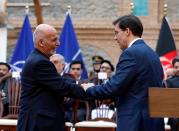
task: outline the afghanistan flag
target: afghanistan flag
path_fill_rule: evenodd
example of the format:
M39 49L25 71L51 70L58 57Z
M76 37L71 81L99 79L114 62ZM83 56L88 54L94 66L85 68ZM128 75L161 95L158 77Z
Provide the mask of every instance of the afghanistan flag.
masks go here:
M173 59L177 54L175 43L171 30L167 21L166 17L164 16L163 18L161 27L158 41L156 49L156 51L160 58L160 60L162 64L164 71L165 76L164 78L165 80L167 76L166 75L166 70L168 70L168 69L173 67L172 65L172 61Z

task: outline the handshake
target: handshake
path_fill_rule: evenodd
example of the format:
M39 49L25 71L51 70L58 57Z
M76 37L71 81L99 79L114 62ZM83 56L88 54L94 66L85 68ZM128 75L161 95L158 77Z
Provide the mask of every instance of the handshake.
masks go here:
M101 81L106 80L107 80L107 73L105 72L99 72L98 75L98 80L103 80ZM94 83L85 83L81 84L81 85L85 91L90 87L95 86Z
M95 83L85 83L81 84L81 85L85 91L89 88L96 85L93 84Z

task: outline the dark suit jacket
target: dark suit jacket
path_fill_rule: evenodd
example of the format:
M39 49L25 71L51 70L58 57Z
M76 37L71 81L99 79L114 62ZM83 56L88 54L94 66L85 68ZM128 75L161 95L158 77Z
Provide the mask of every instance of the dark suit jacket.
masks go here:
M116 71L114 76L105 84L100 86L96 86L88 89L87 92L88 97L94 97L99 99L103 99L110 98L115 96L117 100L116 102L117 106L117 126L118 124L117 130L120 131L160 131L164 130L163 119L153 119L149 117L148 104L148 87L158 87L162 86L163 71L158 57L154 51L149 47L145 43L143 40L137 40L132 46L124 50L119 59L119 61L116 67Z
M83 89L79 86L75 84L68 83L58 74L54 65L49 60L49 59L36 49L35 49L27 59L22 72L22 88L20 104L20 112L18 120L17 131L64 131L65 129L65 125L63 105L63 97L66 96L70 96L76 98L81 98L85 97L85 93Z
M167 85L166 86L170 88L179 88L179 76L174 76L166 80Z
M165 83L166 83L166 87L171 88L179 88L179 76L174 76L172 77L167 79ZM177 131L178 129L179 118L169 118L167 125L168 123L171 127L171 131Z

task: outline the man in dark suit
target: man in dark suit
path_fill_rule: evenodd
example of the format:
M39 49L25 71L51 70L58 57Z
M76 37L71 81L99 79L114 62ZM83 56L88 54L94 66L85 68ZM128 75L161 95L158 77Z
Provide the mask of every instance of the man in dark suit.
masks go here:
M34 38L35 48L33 52L29 56L26 61L26 62L22 71L22 88L20 102L20 113L18 119L17 131L65 131L65 124L63 106L63 100L64 96L70 96L76 98L85 98L85 92L82 87L75 84L68 83L62 79L62 78L58 73L53 63L49 61L49 57L54 53L56 49L59 45L57 31L53 27L46 24L38 25L34 32Z
M82 121L86 120L86 102L82 100L72 99L74 98L68 98L66 101L66 111L65 115L67 116L67 120L69 119L73 123ZM76 84L80 85L83 81L83 79L81 77L84 67L83 63L81 63L83 62L78 60L74 60L70 63L69 68L69 74L73 76L75 81L76 81ZM74 111L73 111L76 107L76 114L77 116L74 115Z
M5 116L9 114L9 100L8 95L9 97L8 93L9 79L10 79L12 75L11 71L10 73L11 68L9 64L5 62L0 62L0 91L2 94L3 111L2 117L3 116Z
M172 60L173 70L173 76L170 77L164 82L166 87L171 88L179 88L179 56L177 56ZM178 131L179 118L169 118L168 123L171 127L171 131Z
M119 46L123 51L119 59L119 61L116 67L116 72L109 81L105 84L92 87L88 88L88 84L83 84L83 86L86 90L87 94L89 98L105 99L113 97L116 97L117 111L117 131L164 131L164 123L163 119L154 118L150 118L148 108L148 87L158 87L162 86L163 71L158 57L154 51L147 45L141 37L143 32L143 27L141 21L135 16L131 15L127 15L119 18L114 22L114 31L115 35L114 38L117 42Z

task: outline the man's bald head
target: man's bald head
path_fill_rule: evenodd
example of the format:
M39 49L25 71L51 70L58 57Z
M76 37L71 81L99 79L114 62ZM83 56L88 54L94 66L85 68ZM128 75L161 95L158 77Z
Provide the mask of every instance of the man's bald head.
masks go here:
M34 32L34 39L35 47L43 53L49 57L49 56L53 55L53 54L55 51L57 47L58 45L59 47L59 43L56 29L53 27L47 24L41 24L37 26Z
M33 37L34 35L34 39L35 47L36 47L38 42L40 39L44 39L46 36L47 38L48 32L53 31L57 32L55 31L57 30L53 27L47 24L41 24L37 26L34 32Z

